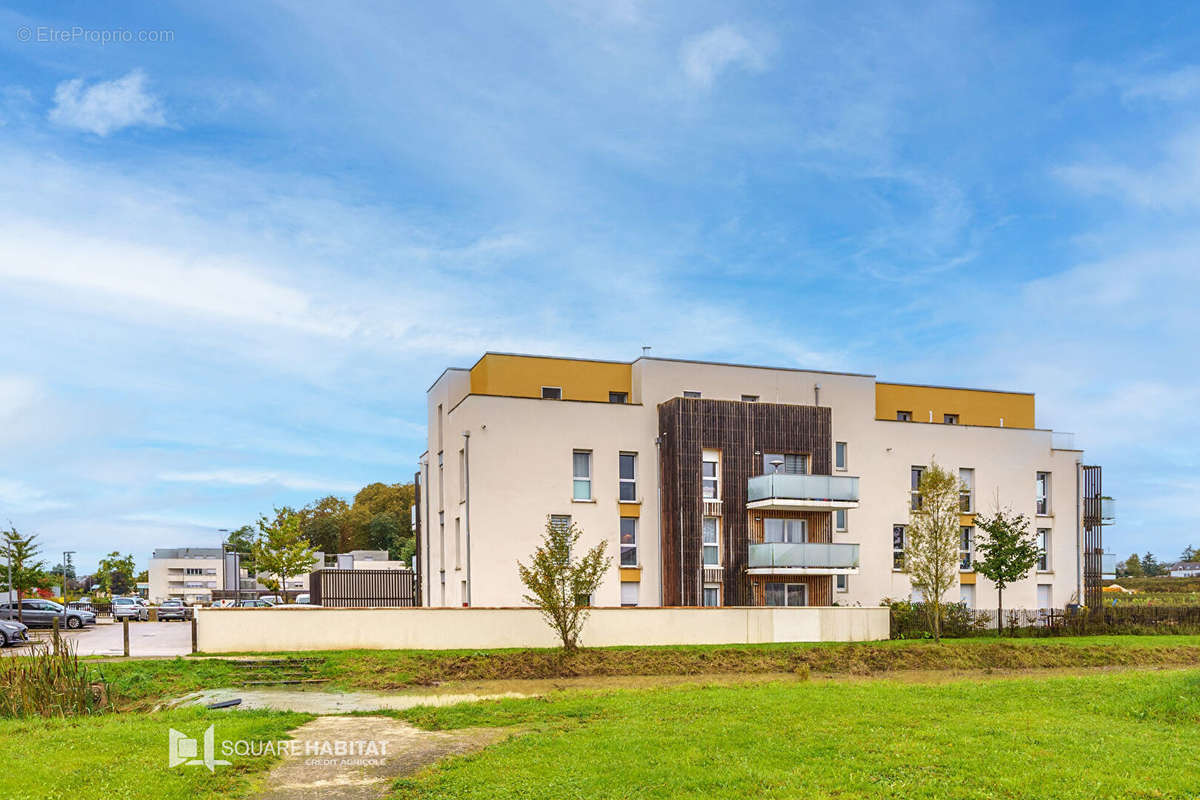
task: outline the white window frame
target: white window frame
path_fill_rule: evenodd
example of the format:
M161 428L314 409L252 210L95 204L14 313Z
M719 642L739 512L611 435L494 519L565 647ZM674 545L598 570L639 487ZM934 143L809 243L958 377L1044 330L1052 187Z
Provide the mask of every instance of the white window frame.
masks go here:
M562 400L562 386L541 386L541 399L548 400ZM557 396L547 396L547 390L557 393Z
M840 441L842 442L835 442L834 455L834 460L835 470L840 471L846 471L848 468L848 442Z
M772 607L804 607L808 606L808 599L807 584L801 583L781 581L770 581L764 584L763 593L764 605L768 605L767 601L769 596L768 586L777 585L782 585L784 588L784 602L782 606L769 606ZM795 604L789 602L794 594L799 594L803 602Z
M624 503L633 503L637 502L637 466L638 457L637 453L625 451L618 454L618 501ZM628 478L623 477L621 473L622 461L627 458L631 459L632 463L632 477ZM626 486L630 487L629 498L624 497Z
M960 541L959 550L960 556L959 571L973 571L974 567L974 545L975 533L974 526L960 526ZM964 548L964 542L967 546Z
M903 524L893 524L893 545L892 550L893 554L892 565L892 570L896 572L903 572L905 548L907 543L907 526ZM899 533L899 547L896 546L897 533Z
M910 510L919 510L921 507L921 495L919 489L920 480L922 479L927 468L921 465L912 465L910 468Z
M838 574L834 576L834 587L836 593L848 593L848 580L849 576L846 574Z
M722 598L721 595L721 583L705 583L702 585L701 600L702 607L720 607ZM710 592L715 593L715 603L708 602Z
M619 544L619 566L624 567L638 567L638 517L620 517L619 522L618 540ZM624 540L626 523L632 528L632 542L627 544ZM630 551L633 553L631 563L626 563L625 554Z
M714 516L703 516L702 520L701 541L701 556L702 566L708 568L721 567L721 518ZM715 533L715 542L705 542L707 523L711 520ZM710 549L715 551L716 557L714 562L708 561L707 556Z
M846 532L848 529L848 509L834 509L834 529L838 532Z
M1049 516L1052 512L1052 508L1050 500L1052 481L1051 473L1048 471L1037 471L1035 477L1035 510L1036 516Z
M773 518L764 518L763 523L763 537L765 543L808 543L807 519ZM768 538L768 530L770 522L778 522L782 523L779 540Z
M592 488L593 454L591 450L574 449L572 453L572 500L576 502L591 502L594 498ZM577 458L580 454L586 456L586 474L579 474L577 468ZM580 488L586 489L586 496L580 496Z
M1053 565L1051 558L1052 537L1052 528L1036 528L1037 544L1039 552L1039 557L1037 565L1037 572L1051 572Z
M623 607L635 607L639 605L640 583L636 581L620 581L620 605ZM627 591L632 587L632 602L626 597Z
M715 450L703 450L702 455L701 486L703 500L721 500L721 461L720 452ZM705 476L705 468L708 463L715 464L714 476ZM708 495L706 491L710 482L713 486L712 495Z
M972 468L959 468L960 494L960 513L967 514L971 514L975 513L974 497L975 495L975 470Z

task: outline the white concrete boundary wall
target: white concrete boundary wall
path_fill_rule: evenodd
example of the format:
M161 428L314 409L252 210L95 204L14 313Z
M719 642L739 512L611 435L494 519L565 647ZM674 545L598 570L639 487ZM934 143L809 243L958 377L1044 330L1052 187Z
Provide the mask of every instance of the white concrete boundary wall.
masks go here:
M227 609L197 608L198 648L204 652L292 651L350 649L468 649L553 647L559 644L539 611L527 608L413 608L335 609L331 608ZM737 607L733 608L596 608L591 611L580 638L584 646L730 644L885 640L889 637L889 611L882 607L816 607L794 608Z

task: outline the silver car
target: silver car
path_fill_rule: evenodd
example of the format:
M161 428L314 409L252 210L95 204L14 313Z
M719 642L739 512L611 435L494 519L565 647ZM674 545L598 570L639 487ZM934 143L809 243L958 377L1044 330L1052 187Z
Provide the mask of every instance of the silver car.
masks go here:
M0 604L0 620L18 620L29 626L52 626L56 617L60 625L72 629L79 629L87 625L95 624L96 617L95 613L76 609L69 609L53 601L33 598L27 598L20 601L20 613L19 617L16 602L7 602Z
M27 626L17 621L0 620L0 647L6 647L23 641L27 642L29 639Z
M131 597L114 597L112 603L112 615L115 621L126 619L133 621L146 621L150 618L148 608L140 602L139 598Z

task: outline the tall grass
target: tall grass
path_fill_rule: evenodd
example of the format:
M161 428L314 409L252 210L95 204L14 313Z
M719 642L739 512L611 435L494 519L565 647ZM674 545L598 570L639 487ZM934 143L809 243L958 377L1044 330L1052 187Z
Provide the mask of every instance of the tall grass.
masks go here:
M100 713L112 708L100 676L79 660L71 643L61 637L56 629L49 643L36 643L29 654L0 658L0 717L62 717Z

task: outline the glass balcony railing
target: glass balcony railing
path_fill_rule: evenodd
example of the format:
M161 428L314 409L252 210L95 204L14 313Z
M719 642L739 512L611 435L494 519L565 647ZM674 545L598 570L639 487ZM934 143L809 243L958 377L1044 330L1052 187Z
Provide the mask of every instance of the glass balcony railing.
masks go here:
M762 543L749 545L749 568L756 568L853 569L859 567L859 544L843 543Z
M777 473L751 477L748 482L748 502L772 499L842 502L859 502L859 478L850 476L808 475L786 474Z
M1100 505L1100 516L1102 520L1109 521L1115 519L1115 500L1112 498L1101 498Z

